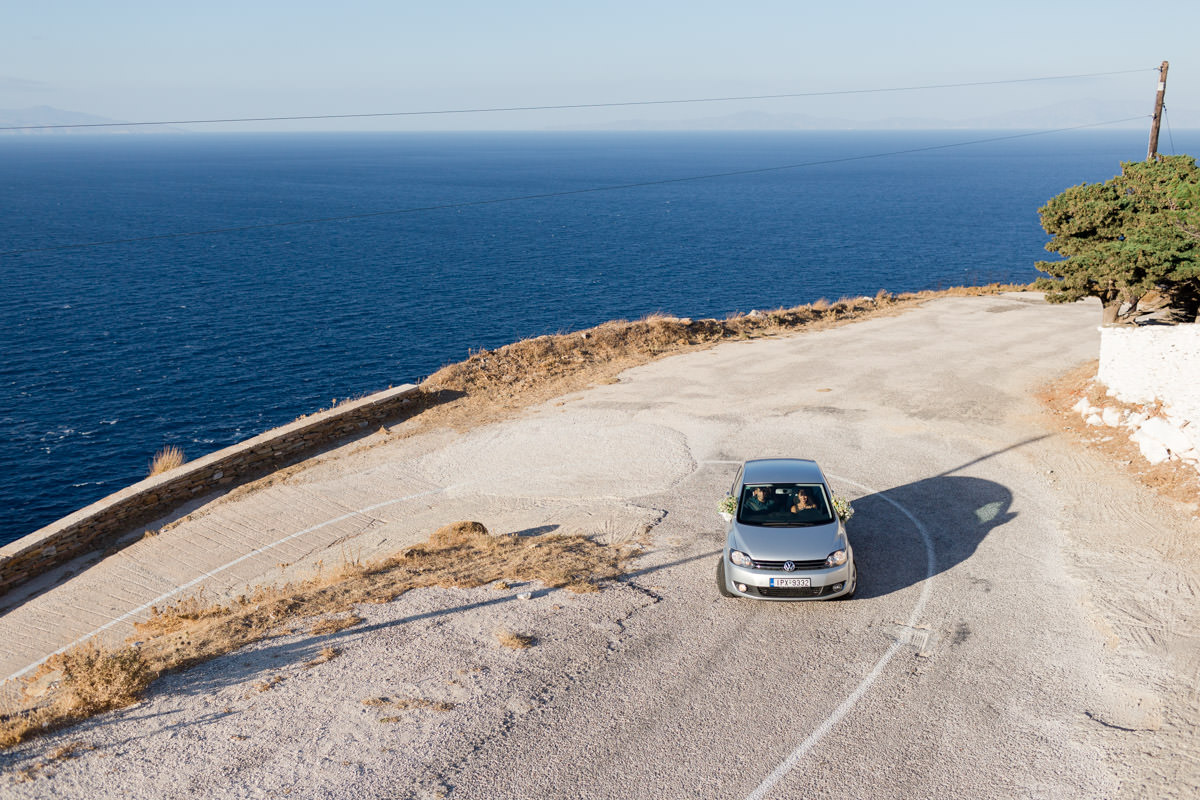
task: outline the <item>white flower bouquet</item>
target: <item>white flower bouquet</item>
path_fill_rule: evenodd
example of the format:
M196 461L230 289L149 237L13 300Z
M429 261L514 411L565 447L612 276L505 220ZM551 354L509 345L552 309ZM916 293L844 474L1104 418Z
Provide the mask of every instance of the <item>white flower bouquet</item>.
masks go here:
M735 497L727 494L718 504L718 510L722 517L727 521L732 520L733 516L736 512L737 508L737 501Z
M840 520L844 523L848 521L854 514L854 510L851 504L846 498L834 493L832 498L834 509Z

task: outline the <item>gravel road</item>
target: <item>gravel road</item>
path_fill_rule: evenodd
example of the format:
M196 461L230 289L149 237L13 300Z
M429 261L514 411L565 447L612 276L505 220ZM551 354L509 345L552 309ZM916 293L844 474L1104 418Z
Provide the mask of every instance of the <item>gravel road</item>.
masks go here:
M213 598L347 554L364 558L420 539L445 522L476 518L495 532L584 532L611 541L646 540L626 579L590 595L525 587L421 590L362 610L363 624L330 636L277 638L159 682L144 703L0 754L0 797L656 798L1199 797L1200 523L1192 510L1155 499L1116 466L1098 463L1053 430L1031 396L1037 385L1098 354L1097 305L1047 306L1033 294L939 299L901 315L778 339L730 343L631 369L616 383L563 397L499 425L352 445L262 491L221 501L170 532L130 549L0 617L6 642L36 628L42 640L4 652L9 673L100 622L68 622L73 607L92 607L110 621L202 571L217 569L205 589ZM858 512L848 526L860 568L860 593L850 602L785 604L721 599L712 576L725 531L715 509L742 459L772 455L814 457ZM528 650L505 649L495 637L501 627L535 637ZM228 554L265 547L261 556L224 568ZM327 644L342 652L327 663L305 666ZM108 636L128 633L124 620Z

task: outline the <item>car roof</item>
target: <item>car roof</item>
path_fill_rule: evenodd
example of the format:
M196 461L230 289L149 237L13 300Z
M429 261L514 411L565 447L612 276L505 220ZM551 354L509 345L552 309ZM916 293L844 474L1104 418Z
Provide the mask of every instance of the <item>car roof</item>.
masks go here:
M782 458L748 460L744 463L743 484L768 483L824 483L824 476L814 460L807 459Z

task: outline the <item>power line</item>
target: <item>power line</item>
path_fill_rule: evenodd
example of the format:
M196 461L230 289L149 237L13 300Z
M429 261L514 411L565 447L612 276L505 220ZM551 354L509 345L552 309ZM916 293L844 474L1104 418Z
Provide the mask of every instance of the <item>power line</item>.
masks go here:
M193 237L244 232L305 225L357 220L378 217L467 208L513 202L543 199L750 175L934 151L1118 124L1145 119L1146 114L1122 119L952 143L925 146L892 151L708 174L550 192L368 212L356 214L294 220L184 232L158 234L136 237L5 251L0 251L0 256L8 256Z
M451 109L366 113L174 120L162 121L82 123L0 127L0 131L12 131L198 124L350 119L471 114L485 113L588 109L778 99L901 92L1001 85L1113 76L1144 72L1145 68L1128 70L1069 75L896 87L821 91L760 95L575 104Z

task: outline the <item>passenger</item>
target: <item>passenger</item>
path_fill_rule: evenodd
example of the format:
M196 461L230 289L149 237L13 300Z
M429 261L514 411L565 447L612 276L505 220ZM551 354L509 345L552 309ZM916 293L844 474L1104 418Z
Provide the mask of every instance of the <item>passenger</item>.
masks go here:
M798 514L810 510L818 508L808 491L804 489L798 489L795 498L794 504L790 507L789 511L794 514Z

